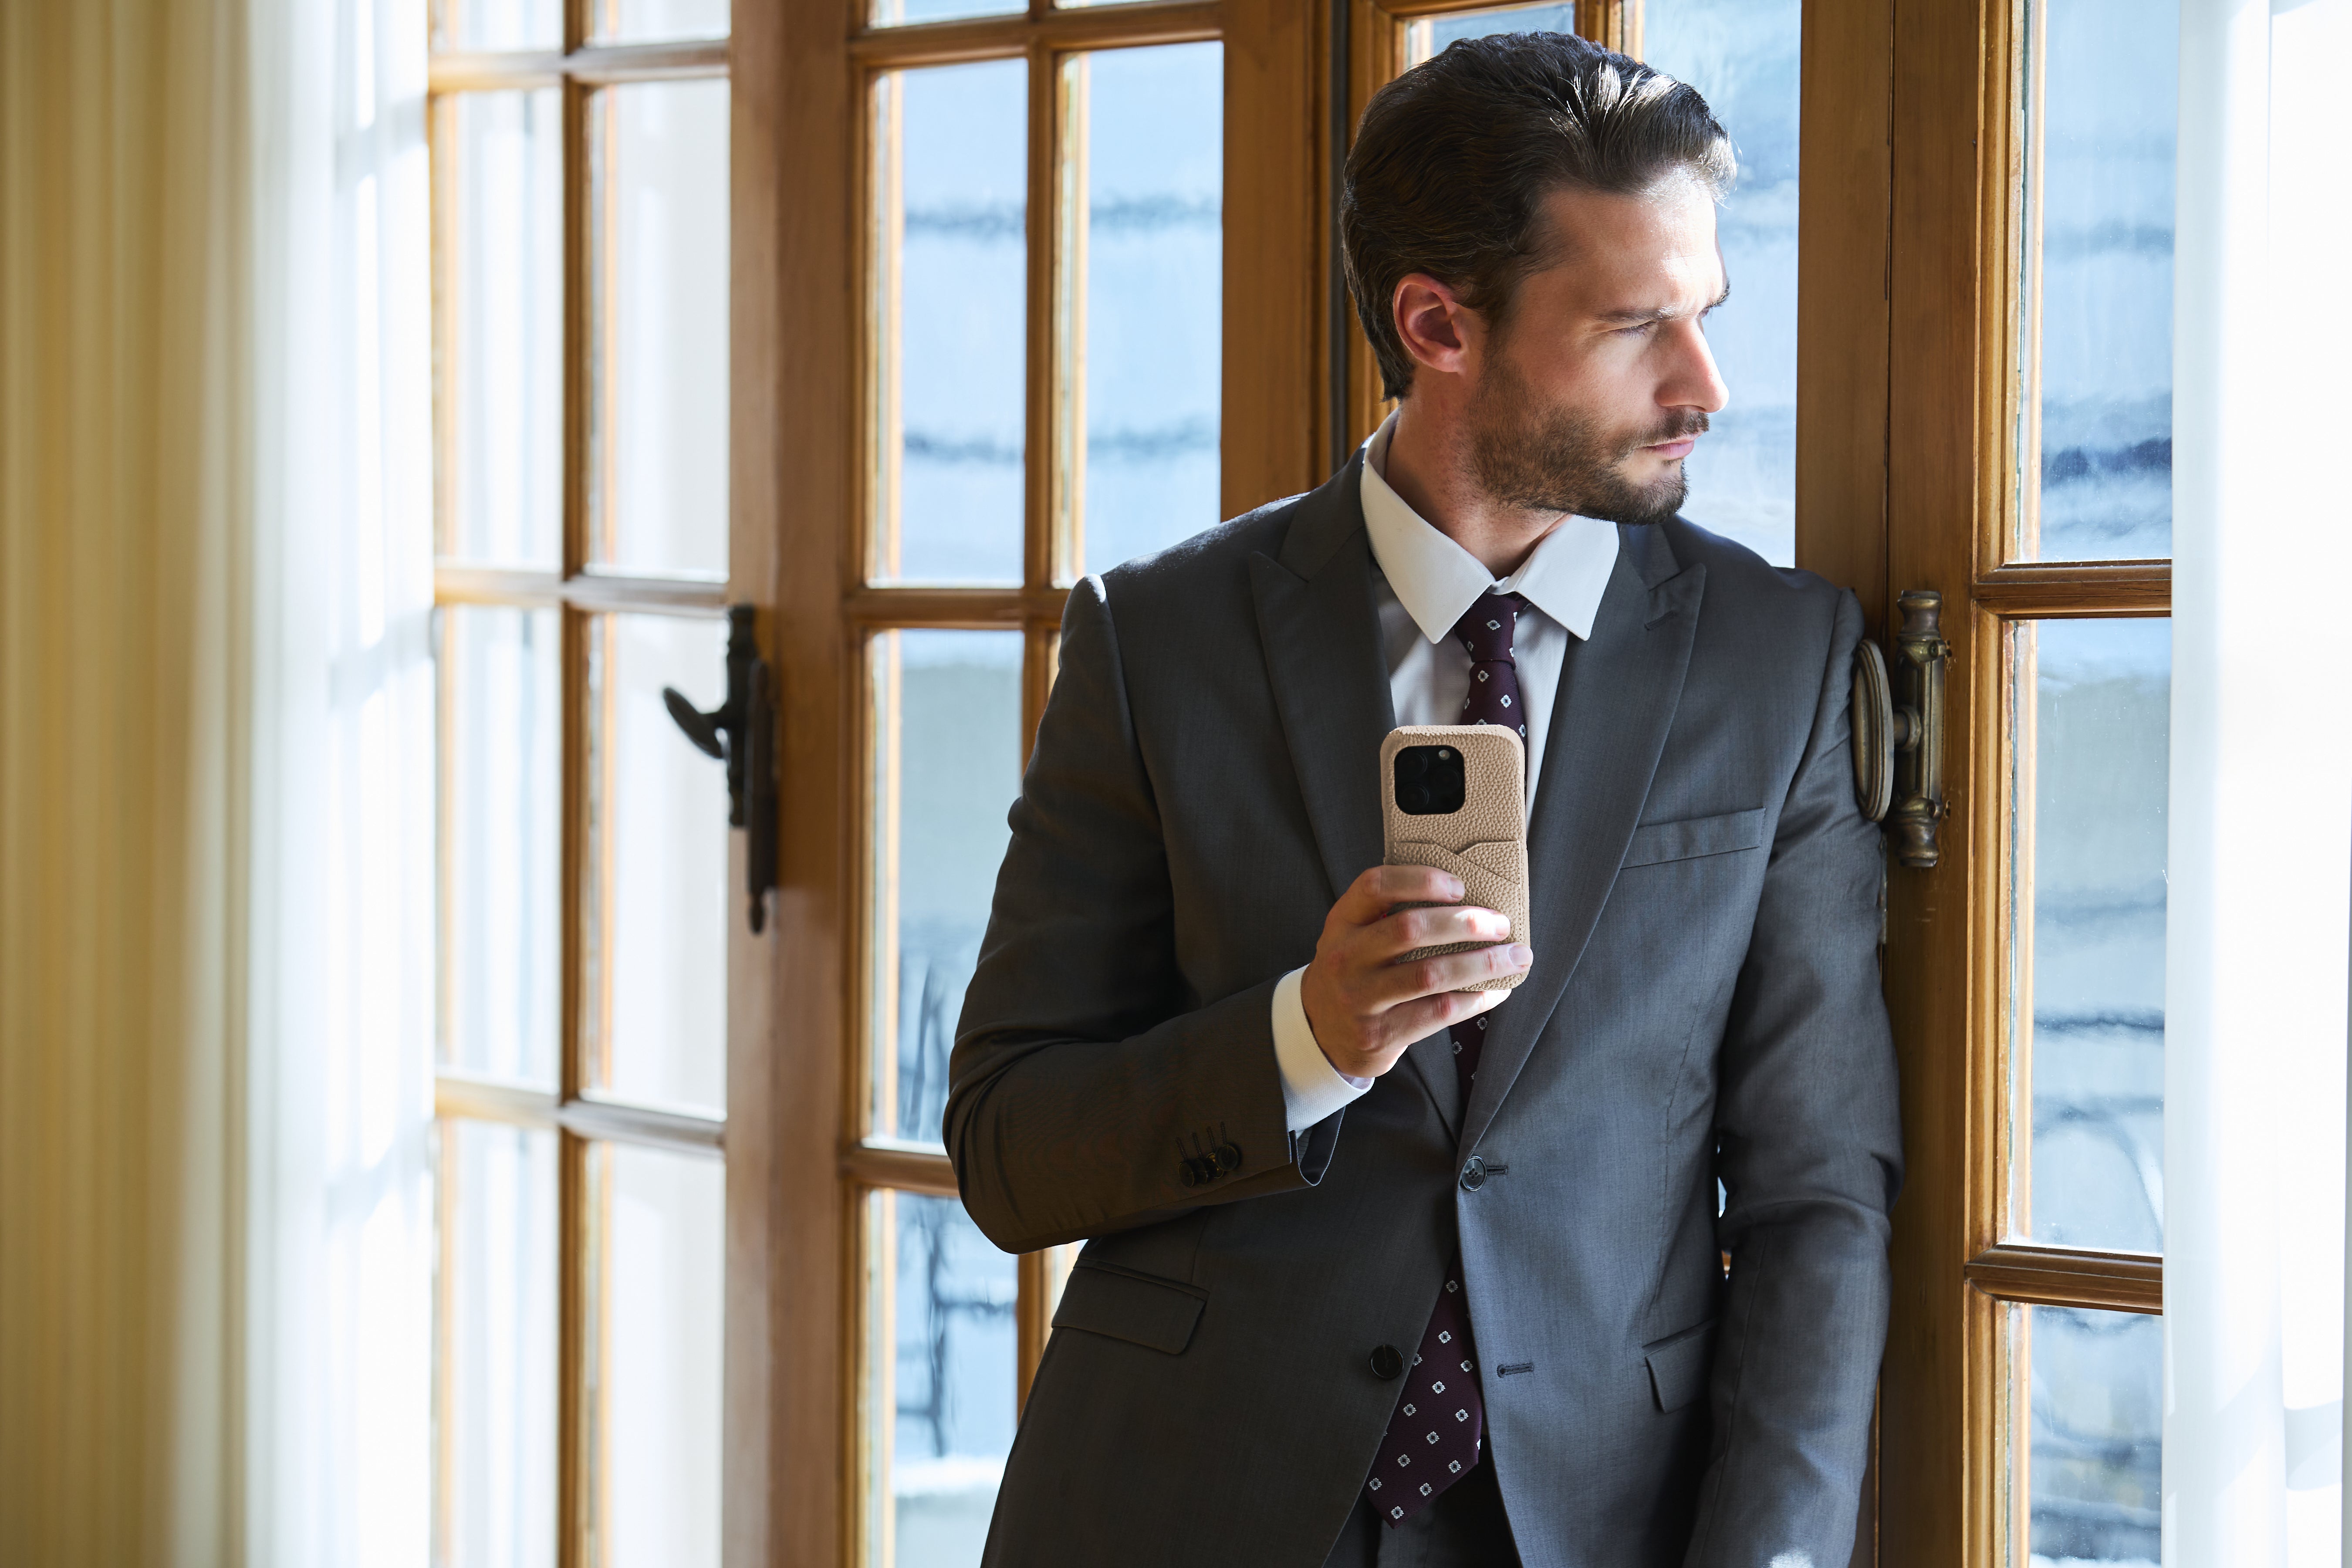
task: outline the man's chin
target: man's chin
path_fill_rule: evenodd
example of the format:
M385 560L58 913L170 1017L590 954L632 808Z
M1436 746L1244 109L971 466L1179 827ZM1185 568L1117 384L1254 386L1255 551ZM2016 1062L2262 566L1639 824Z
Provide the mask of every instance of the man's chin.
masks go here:
M1676 515L1685 500L1688 488L1680 459L1673 459L1666 475L1638 484L1628 480L1609 488L1608 493L1591 498L1585 506L1575 509L1582 515L1607 521L1633 525L1661 522Z

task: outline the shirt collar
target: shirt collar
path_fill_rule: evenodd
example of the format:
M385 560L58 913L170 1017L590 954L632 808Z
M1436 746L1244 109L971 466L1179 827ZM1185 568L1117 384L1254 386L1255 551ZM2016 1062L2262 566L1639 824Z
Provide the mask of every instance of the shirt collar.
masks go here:
M1418 515L1386 481L1383 471L1397 416L1392 412L1368 443L1360 483L1360 500L1373 555L1391 589L1429 642L1442 642L1481 595L1490 590L1517 593L1580 639L1588 639L1619 550L1619 532L1613 523L1571 515L1547 534L1515 574L1497 583L1474 556Z

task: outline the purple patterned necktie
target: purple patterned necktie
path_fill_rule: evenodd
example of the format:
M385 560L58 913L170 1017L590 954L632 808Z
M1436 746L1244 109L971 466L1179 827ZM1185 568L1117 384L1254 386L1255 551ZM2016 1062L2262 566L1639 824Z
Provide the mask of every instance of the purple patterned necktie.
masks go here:
M1485 1414L1457 1247L1367 1483L1368 1495L1383 1523L1392 1527L1413 1516L1482 1460ZM1470 687L1461 722L1504 724L1526 739L1527 730L1512 644L1517 616L1524 603L1517 595L1489 592L1480 596L1454 629L1470 657ZM1451 1035L1461 1101L1466 1110L1475 1082L1488 1014L1453 1026Z

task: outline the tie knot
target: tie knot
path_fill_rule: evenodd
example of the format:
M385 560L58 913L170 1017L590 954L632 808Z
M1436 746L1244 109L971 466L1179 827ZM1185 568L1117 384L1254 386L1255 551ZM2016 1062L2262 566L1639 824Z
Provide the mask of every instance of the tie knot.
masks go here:
M1453 629L1474 662L1512 659L1516 617L1525 603L1518 595L1489 592L1481 595Z

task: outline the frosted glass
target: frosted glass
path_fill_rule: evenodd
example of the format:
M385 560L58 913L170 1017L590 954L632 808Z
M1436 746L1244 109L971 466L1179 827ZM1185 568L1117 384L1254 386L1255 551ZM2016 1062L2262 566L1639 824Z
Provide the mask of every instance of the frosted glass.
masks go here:
M441 608L441 737L445 785L441 829L449 852L440 910L443 999L442 1061L461 1071L554 1089L557 1084L560 1019L560 624L557 611L453 605Z
M586 979L588 1081L609 1095L718 1115L725 1110L727 921L740 912L729 877L729 805L723 764L694 748L664 708L662 688L676 687L704 711L718 706L724 694L727 626L714 618L617 614L596 618L591 664L590 909L594 933Z
M2032 1568L2155 1568L2159 1558L2163 1324L2158 1317L2110 1311L2040 1307L2022 1310L2030 1314L2030 1548Z
M2162 557L2171 551L2171 330L2179 24L2177 0L2035 0L2030 34L2042 47L2039 130L2042 170L2037 207L2028 203L2040 231L2038 301L2028 285L2028 306L2039 310L2039 531L2020 541L2021 556L2051 560Z
M591 1461L607 1561L614 1568L717 1568L720 1559L724 1166L718 1158L604 1142L592 1147L592 1178L601 1213L605 1256L595 1262L604 1316L590 1331L604 1358L594 1375L598 1442Z
M435 7L435 47L467 50L561 49L562 0L441 0Z
M2030 622L2012 632L2020 755L2032 759L2030 820L2020 825L2031 852L2021 858L2032 927L2031 963L2020 968L2031 1002L2031 1236L2044 1242L2124 1250L2162 1250L2163 1058L2170 623L2161 618Z
M888 1510L894 1549L880 1568L977 1568L1016 1418L1017 1260L987 1242L955 1199L877 1192L872 1198L873 1252L890 1251L889 1290L877 1291L876 1333L889 1335L887 1363L880 1345L870 1357L878 1383L887 1364L890 1398L881 1405L890 1425L887 1494L868 1500L871 1511Z
M562 175L560 91L553 89L454 94L444 100L446 269L439 288L450 355L441 369L450 416L446 465L450 514L441 519L441 552L471 563L553 570L561 566L562 406Z
M1006 812L1020 788L1023 637L1013 632L913 630L882 634L874 641L876 910L874 1131L884 1136L938 1142L941 1136L949 1055L966 986L974 970L999 867L1010 838Z
M1021 14L1026 7L1015 0L873 0L870 17L875 26L890 26L939 21L974 16Z
M730 21L730 0L595 0L591 8L598 41L635 43L723 37L729 33Z
M436 1510L436 1532L446 1550L435 1560L448 1568L552 1568L556 1559L558 1420L557 1133L478 1121L444 1120L439 1125L444 1226L437 1336L445 1403L436 1415L446 1459Z
M594 184L598 224L596 389L600 441L609 449L593 466L593 558L625 571L725 578L729 565L729 82L719 79L645 83L605 89L595 99Z
M1222 278L1223 46L1202 43L1079 54L1064 66L1087 171L1077 243L1070 251L1085 258L1078 319L1067 341L1083 346L1083 489L1081 570L1096 571L1183 539L1218 521Z
M877 313L883 325L880 469L875 477L878 577L935 582L1016 583L1023 574L1026 374L1026 64L1017 59L889 73L877 84Z

